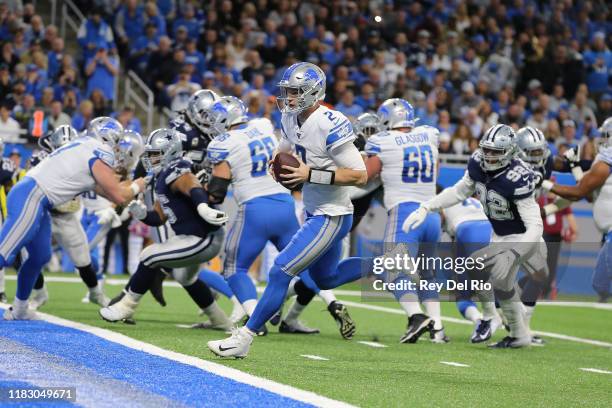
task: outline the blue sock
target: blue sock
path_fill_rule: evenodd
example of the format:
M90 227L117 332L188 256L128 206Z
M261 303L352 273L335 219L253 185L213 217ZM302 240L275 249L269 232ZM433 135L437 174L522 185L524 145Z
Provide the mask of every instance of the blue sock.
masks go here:
M228 298L232 298L233 293L230 287L224 278L218 273L211 271L207 269L202 269L199 273L199 279L205 283L211 288L222 294Z
M476 308L476 304L473 301L469 300L461 300L456 302L456 305L458 310L463 317L467 319L465 313L468 308L472 306Z
M250 278L246 272L238 272L231 276L227 279L227 283L232 292L236 296L240 303L243 303L249 300L257 299L257 292L255 286Z
M246 326L249 330L256 332L278 311L284 300L287 292L288 286L293 277L284 272L275 264L270 271L268 284L262 296L259 300L253 314L249 319Z
M308 271L304 271L299 275L305 286L317 294L321 291L320 290L316 284L312 279Z

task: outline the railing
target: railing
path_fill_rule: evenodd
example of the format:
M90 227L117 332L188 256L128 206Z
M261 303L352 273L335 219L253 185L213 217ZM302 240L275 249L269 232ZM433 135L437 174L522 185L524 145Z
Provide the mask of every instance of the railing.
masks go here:
M62 38L65 38L66 30L66 24L70 27L76 36L78 32L79 28L81 24L85 19L85 17L75 4L70 0L63 0L62 3L61 11L60 34ZM53 1L52 6L52 21L56 20L54 15L56 6L55 1Z
M442 153L439 154L440 164L459 165L463 165L467 164L471 156L468 154L443 153Z
M150 88L146 85L134 71L130 70L125 80L124 101L124 106L129 105L130 100L133 100L136 105L146 113L146 133L152 132L153 128L154 100L154 95ZM144 94L146 98L146 100L141 96L138 90Z

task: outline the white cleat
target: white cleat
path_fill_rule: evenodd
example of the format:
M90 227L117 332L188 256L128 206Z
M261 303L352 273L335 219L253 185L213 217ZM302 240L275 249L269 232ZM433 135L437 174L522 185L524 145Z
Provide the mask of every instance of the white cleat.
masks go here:
M45 304L46 304L49 298L48 293L46 286L41 289L33 289L32 294L29 304L29 308L33 310L37 310Z
M238 328L234 328L230 337L222 340L209 341L207 344L208 348L217 356L224 357L245 358L248 354L253 338L254 334L249 331L245 326Z
M135 312L138 303L132 300L129 295L125 295L121 300L114 304L110 306L104 307L99 310L99 313L102 318L107 321L112 322L122 321L131 318Z
M6 309L3 316L4 320L39 320L37 313L29 308L26 303L26 307L20 307L12 306Z

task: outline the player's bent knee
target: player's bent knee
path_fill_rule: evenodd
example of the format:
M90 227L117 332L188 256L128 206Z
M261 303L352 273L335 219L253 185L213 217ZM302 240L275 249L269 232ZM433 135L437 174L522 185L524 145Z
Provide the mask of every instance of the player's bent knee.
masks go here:
M514 288L507 290L495 289L494 291L496 298L502 301L511 299L514 296L515 292Z
M198 272L194 273L187 268L176 268L178 269L173 269L172 274L173 278L182 286L189 286L196 282L198 278Z

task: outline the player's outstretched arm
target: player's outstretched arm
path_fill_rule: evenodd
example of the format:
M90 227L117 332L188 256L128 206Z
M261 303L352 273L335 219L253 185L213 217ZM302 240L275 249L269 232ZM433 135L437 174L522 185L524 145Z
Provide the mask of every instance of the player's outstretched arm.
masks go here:
M345 143L332 150L332 157L338 168L335 172L334 183L336 185L347 186L364 186L368 180L368 175L363 157L353 143Z
M96 160L92 167L92 173L96 182L96 192L118 205L125 205L135 198L140 192L144 191L146 183L142 177L132 182L126 182L120 183L113 169L101 160Z
M584 176L576 186L571 186L559 185L547 180L542 184L542 188L550 191L564 198L575 201L586 198L594 191L603 185L610 174L610 165L602 161L597 161L592 167Z

